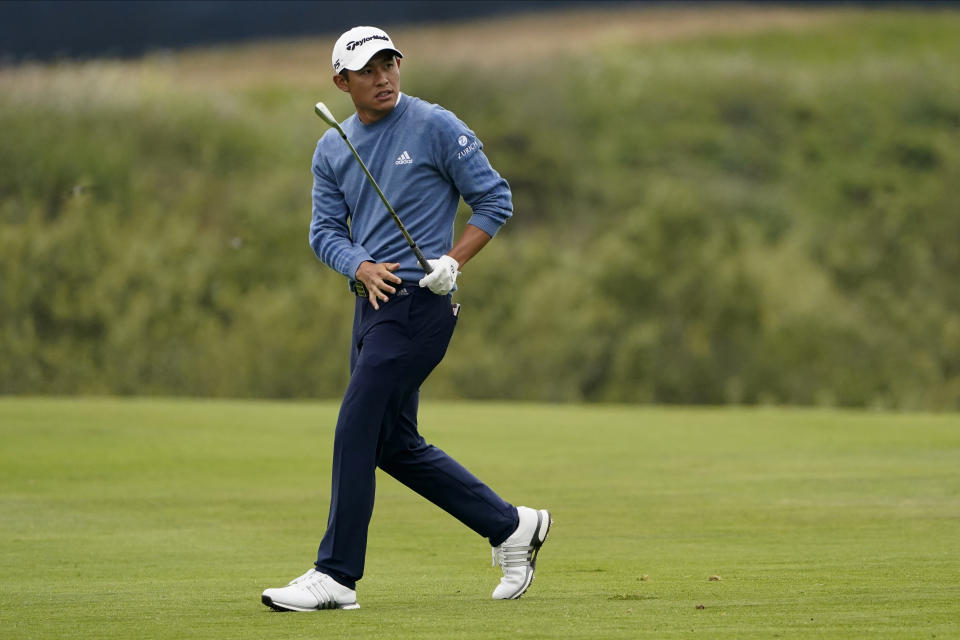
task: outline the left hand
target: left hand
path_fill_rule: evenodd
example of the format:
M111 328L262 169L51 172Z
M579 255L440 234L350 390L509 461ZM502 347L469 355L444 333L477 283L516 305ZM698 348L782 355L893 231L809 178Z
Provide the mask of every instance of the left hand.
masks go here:
M379 302L387 302L389 298L387 294L395 294L397 285L402 281L394 272L400 267L400 263L374 263L370 261L364 261L360 265L354 277L363 284L367 290L370 304L375 310L379 310Z
M431 273L427 275L419 281L419 286L428 288L434 293L438 295L446 295L452 290L455 284L457 276L460 275L458 262L449 255L444 255L439 258L428 260L428 262L433 269Z

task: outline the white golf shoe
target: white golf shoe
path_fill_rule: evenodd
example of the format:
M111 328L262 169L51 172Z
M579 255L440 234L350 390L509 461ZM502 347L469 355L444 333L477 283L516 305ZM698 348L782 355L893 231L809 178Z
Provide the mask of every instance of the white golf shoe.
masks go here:
M260 600L266 605L277 611L309 611L329 609L359 609L356 597L356 591L338 583L328 575L311 568L308 572L292 581L286 587L265 589Z
M494 565L499 564L504 575L492 595L492 599L519 599L532 583L538 553L546 538L552 522L550 513L546 510L536 510L526 507L518 506L519 524L516 530L499 546L492 548Z

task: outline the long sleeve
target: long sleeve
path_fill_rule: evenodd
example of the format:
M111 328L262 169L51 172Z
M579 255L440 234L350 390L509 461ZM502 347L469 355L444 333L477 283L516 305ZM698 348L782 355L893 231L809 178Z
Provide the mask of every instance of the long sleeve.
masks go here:
M374 260L362 246L352 241L349 223L351 215L347 204L322 153L323 140L321 140L314 155L312 167L313 179L312 201L313 205L309 236L309 242L318 258L326 265L349 278L353 278L362 261Z
M483 150L483 145L474 132L449 111L439 109L442 115L439 121L439 130L436 143L437 160L442 172L456 188L472 211L472 216L467 222L485 231L492 238L513 214L511 191L507 182L491 165Z

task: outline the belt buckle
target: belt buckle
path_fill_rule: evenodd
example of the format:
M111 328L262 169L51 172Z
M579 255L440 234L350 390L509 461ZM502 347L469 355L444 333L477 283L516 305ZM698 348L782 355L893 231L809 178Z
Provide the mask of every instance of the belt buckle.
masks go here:
M368 293L366 287L361 281L358 280L353 283L353 289L355 293L358 297L367 297Z

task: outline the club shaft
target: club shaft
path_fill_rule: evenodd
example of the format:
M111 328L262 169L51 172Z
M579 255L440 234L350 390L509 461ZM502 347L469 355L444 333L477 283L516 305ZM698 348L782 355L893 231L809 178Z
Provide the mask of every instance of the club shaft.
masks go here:
M403 224L401 220L389 202L365 164L341 127L335 120L331 121L326 117L317 109L318 115L328 123L335 128L350 150L365 174L368 180L373 187L391 215L391 216L403 235L409 246L414 253L421 267L426 274L430 274L433 270L417 245Z

